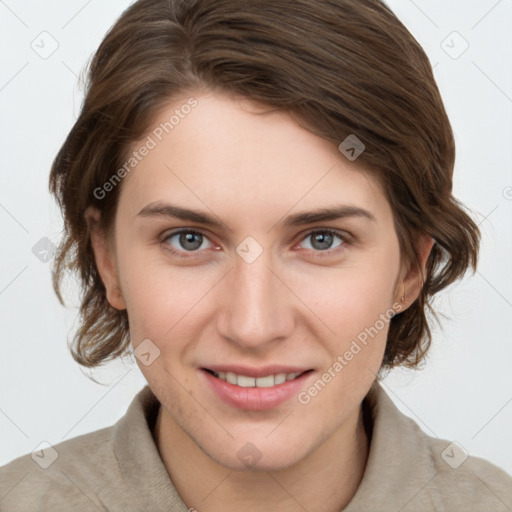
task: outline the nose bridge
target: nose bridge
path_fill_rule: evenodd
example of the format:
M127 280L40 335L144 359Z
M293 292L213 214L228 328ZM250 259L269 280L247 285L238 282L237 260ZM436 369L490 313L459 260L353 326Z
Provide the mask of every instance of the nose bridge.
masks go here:
M225 283L224 295L226 299L221 315L222 319L220 325L221 334L241 345L254 346L288 336L293 326L293 318L292 311L288 304L291 300L284 284L275 276L270 251L264 251L253 260L245 256L243 252L244 245L240 244L241 255L237 254L234 260L234 267Z

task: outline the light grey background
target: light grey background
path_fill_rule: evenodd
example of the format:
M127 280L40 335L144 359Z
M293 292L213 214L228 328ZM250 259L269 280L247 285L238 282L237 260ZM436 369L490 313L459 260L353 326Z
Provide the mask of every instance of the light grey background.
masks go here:
M135 363L128 365L117 363L90 373L103 384L94 384L70 357L66 342L75 325L75 309L62 309L52 291L49 264L39 260L31 249L44 236L57 243L62 225L59 212L49 195L47 183L51 162L76 118L82 98L77 77L113 22L130 1L0 0L0 226L1 231L0 310L1 355L0 360L0 465L35 449L43 440L53 444L112 424L123 415L131 399L145 383ZM414 419L427 434L459 442L469 453L488 459L512 474L512 349L511 337L512 317L512 174L511 170L512 112L512 0L434 1L393 0L388 3L428 53L456 135L457 153L454 194L470 207L484 234L478 273L446 291L437 300L437 309L452 318L443 322L443 331L434 326L434 341L426 368L420 372L396 370L384 381L385 388L399 408Z

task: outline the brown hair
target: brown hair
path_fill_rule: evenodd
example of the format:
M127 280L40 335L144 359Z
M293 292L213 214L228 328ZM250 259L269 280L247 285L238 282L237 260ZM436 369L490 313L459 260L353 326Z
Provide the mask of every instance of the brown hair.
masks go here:
M423 288L417 300L391 321L382 369L401 364L415 368L424 357L432 340L426 313L434 313L429 301L432 296L465 274L470 265L476 271L480 234L478 228L451 193L455 152L453 134L427 56L415 39L381 0L139 0L129 7L108 32L89 65L85 99L78 118L53 162L49 185L64 214L65 232L53 265L53 284L60 301L64 304L60 290L65 269L78 273L82 287L79 328L70 347L74 360L89 368L126 353L130 345L127 313L110 307L96 266L84 213L89 205L100 209L102 226L109 233L113 225L121 183L100 199L94 193L122 166L131 143L140 139L147 131L156 112L171 101L198 89L218 90L262 102L269 107L289 112L303 127L337 145L352 133L366 146L358 161L367 166L383 185L392 208L402 256L410 263L418 265L416 242L420 233L426 233L436 241L430 254Z

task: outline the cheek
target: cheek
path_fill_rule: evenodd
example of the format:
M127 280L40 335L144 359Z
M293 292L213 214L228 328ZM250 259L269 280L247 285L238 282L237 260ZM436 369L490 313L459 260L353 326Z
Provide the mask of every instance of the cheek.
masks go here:
M337 269L322 269L326 279L321 279L321 272L306 278L297 275L295 280L297 293L303 301L316 315L331 333L336 335L339 341L355 337L364 329L371 326L379 319L381 314L391 314L390 309L393 303L393 290L395 277L398 271L398 265L385 263L374 260L374 264L354 266Z
M296 285L301 287L299 293L304 301L321 321L321 339L329 356L326 362L326 369L331 368L331 373L337 376L336 383L353 382L370 383L379 369L385 349L390 322L393 312L393 295L395 280L399 270L399 259L398 242L377 253L373 252L356 264L336 269L324 269L326 279L318 279L319 274L308 278L296 278Z
M138 250L126 251L119 265L122 292L126 302L132 338L136 343L142 339L149 338L159 344L185 329L193 317L197 323L197 313L203 305L202 298L206 296L212 287L212 276L205 270L180 268L171 266L153 247L151 250Z
M368 268L364 272L354 269L345 276L324 289L324 293L311 298L315 303L314 310L329 329L322 331L328 334L321 337L323 347L328 354L315 382L308 388L303 390L298 398L299 403L306 406L305 410L314 410L321 411L310 417L322 415L326 425L340 423L346 416L346 411L354 410L362 400L373 382L380 368L384 354L391 315L393 275L388 275L384 272L373 272ZM311 428L315 428L315 420L311 419Z

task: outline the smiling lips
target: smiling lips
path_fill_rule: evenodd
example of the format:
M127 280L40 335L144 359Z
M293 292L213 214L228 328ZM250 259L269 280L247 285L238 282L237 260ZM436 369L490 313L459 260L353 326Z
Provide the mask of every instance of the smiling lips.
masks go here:
M237 408L249 410L263 410L272 408L297 395L306 380L314 370L296 367L272 366L256 369L238 366L227 366L223 365L200 369L200 373L205 377L208 384L223 401Z

